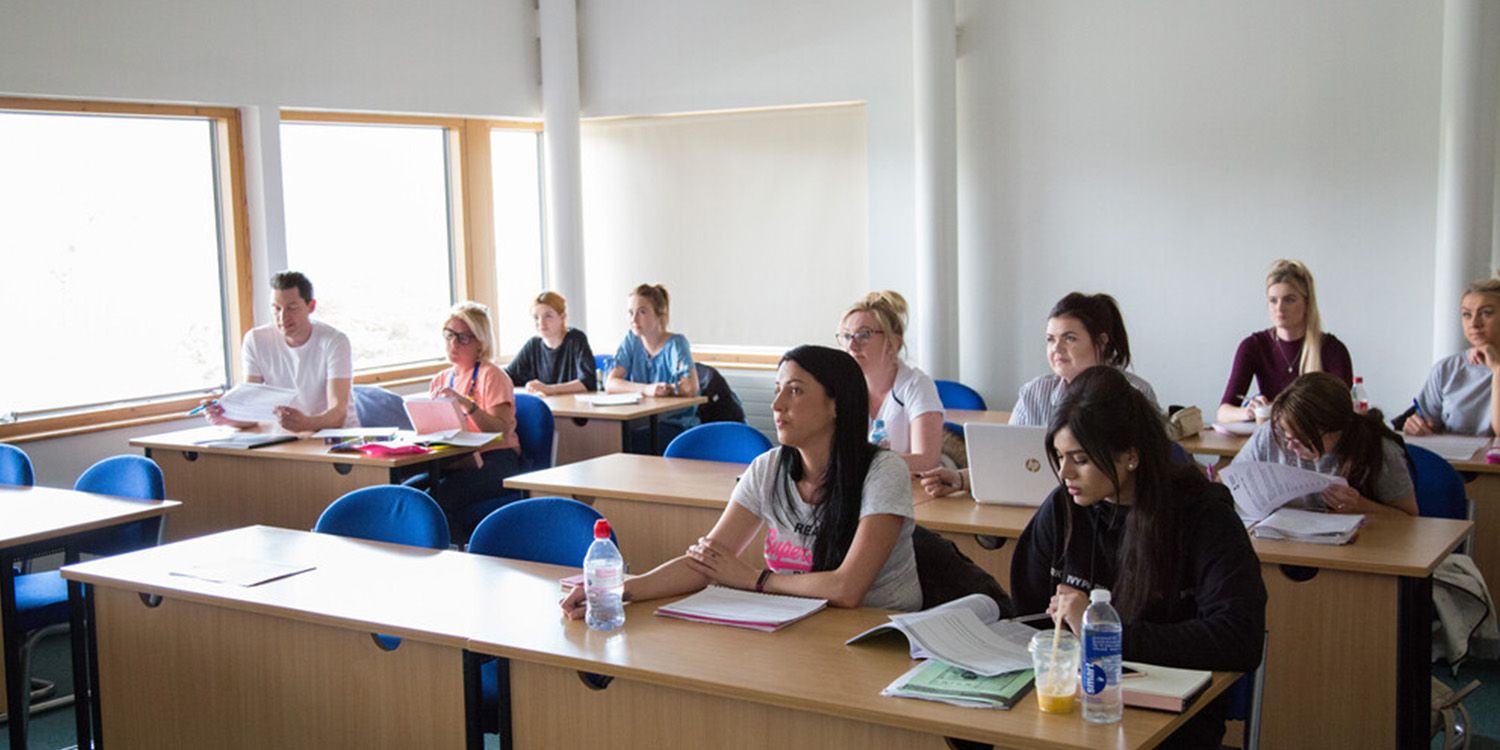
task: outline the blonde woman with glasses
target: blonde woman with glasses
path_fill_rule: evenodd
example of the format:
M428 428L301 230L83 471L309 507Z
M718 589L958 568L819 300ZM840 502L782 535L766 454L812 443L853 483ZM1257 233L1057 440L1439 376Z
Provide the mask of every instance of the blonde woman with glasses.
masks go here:
M870 428L873 433L878 419L887 435L883 446L902 456L913 473L935 469L940 462L944 411L933 380L919 369L909 366L902 357L907 319L907 303L901 295L893 291L871 292L847 310L836 335L839 345L852 356L864 374L868 388Z

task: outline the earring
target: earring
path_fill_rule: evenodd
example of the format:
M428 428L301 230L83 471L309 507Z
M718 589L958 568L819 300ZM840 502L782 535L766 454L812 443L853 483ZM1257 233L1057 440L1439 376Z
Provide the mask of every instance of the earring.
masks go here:
M1137 464L1135 462L1133 462L1127 465L1129 470L1134 470L1137 468Z

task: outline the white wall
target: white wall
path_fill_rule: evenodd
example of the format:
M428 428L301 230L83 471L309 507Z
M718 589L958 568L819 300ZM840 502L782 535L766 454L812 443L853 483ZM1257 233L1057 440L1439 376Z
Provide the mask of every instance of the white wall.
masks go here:
M581 102L585 117L671 113L795 104L859 101L866 102L869 188L869 286L912 294L915 288L912 251L914 232L911 0L705 0L685 3L680 0L579 0ZM838 321L830 319L823 328L832 332ZM789 303L773 295L772 303Z
M1111 291L1122 303L1137 369L1167 402L1216 406L1239 338L1267 326L1262 281L1272 259L1289 256L1307 261L1316 277L1325 327L1346 342L1376 404L1397 413L1419 387L1429 367L1442 5L1436 1L1147 0L1119 3L972 0L960 4L959 78L962 371L999 408L1009 408L1022 381L1045 370L1042 335L1047 311L1068 290Z

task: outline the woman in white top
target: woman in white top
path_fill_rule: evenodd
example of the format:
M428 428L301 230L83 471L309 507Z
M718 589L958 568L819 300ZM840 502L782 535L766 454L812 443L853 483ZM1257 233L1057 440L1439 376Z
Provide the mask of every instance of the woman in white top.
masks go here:
M907 320L907 302L894 290L869 293L846 311L836 338L857 363L864 374L869 394L869 420L872 433L879 419L886 434L886 442L881 444L902 457L915 473L936 467L940 461L944 412L936 387L931 378L919 369L907 365L901 357Z
M911 611L921 608L922 598L912 543L914 523L909 479L904 464L891 453L868 444L865 434L867 393L861 371L847 354L827 347L802 346L787 352L779 365L773 408L779 446L756 458L735 487L731 501L711 531L679 557L623 584L625 601L654 599L697 591L710 584L764 592L826 599L837 608L863 606ZM747 564L741 557L764 523L768 528L763 552L764 566ZM577 620L586 612L583 591L577 587L561 603L566 616Z

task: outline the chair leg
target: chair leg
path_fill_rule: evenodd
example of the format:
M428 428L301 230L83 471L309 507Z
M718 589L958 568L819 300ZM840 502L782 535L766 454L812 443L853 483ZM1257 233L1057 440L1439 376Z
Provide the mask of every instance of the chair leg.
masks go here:
M33 648L42 640L52 635L66 633L70 630L66 624L58 624L39 629L30 634L24 642L21 651L21 673L32 687L29 696L30 701L25 712L0 713L0 722L8 722L15 715L15 719L25 726L29 723L29 717L52 709L70 705L74 702L74 694L48 698L56 692L56 685L49 681L32 678L30 674Z

